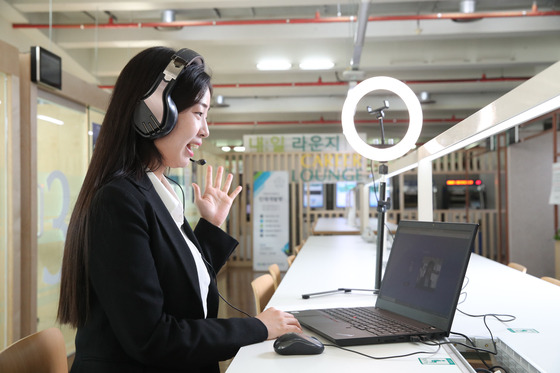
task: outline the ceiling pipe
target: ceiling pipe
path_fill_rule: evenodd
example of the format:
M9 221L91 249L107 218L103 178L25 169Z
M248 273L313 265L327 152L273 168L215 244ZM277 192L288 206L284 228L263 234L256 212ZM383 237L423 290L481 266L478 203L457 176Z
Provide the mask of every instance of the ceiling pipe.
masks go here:
M350 66L352 70L359 70L360 62L366 35L366 30L368 22L368 17L370 0L362 0L360 4L357 17L358 21L357 28L354 40L354 48L352 58L350 62Z
M54 29L114 29L137 28L193 27L204 26L233 26L256 25L289 24L311 24L334 23L352 23L356 22L356 16L332 17L320 17L318 14L315 18L297 19L274 19L252 20L210 21L177 21L169 23L163 22L159 22L115 23L111 17L106 24L48 24L18 23L12 24L12 28L17 29L47 29L51 27ZM537 17L556 16L560 16L560 11L539 11L534 5L531 10L486 12L474 13L442 13L402 15L372 16L368 17L368 22L395 21L448 20L464 20L473 19L496 18Z
M324 125L329 124L338 125L342 124L340 120L326 120L322 118L316 120L273 121L243 121L237 122L233 121L229 122L222 122L212 121L208 122L208 126L224 126L233 125L241 126L270 125ZM463 120L465 118L457 118L453 116L451 118L433 119L424 119L423 123L442 124L455 124ZM393 119L391 120L387 120L388 123L395 124L409 124L409 119ZM377 124L379 120L360 120L356 119L355 124Z
M320 77L316 82L303 82L281 83L243 83L221 84L213 84L213 88L256 88L279 87L312 87L335 86L346 86L348 82L341 81L327 82L323 82ZM401 80L406 84L442 84L465 83L484 83L509 82L526 81L532 77L510 77L488 78L483 74L481 78L461 79L443 79L421 80ZM99 85L98 88L105 89L113 89L115 85Z

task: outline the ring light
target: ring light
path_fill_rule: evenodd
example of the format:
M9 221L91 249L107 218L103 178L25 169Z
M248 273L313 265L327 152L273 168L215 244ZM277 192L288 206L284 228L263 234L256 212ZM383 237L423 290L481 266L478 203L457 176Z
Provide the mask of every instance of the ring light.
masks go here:
M344 103L341 117L343 132L347 140L354 150L366 158L382 162L395 159L407 153L415 144L420 134L422 126L423 118L421 106L417 97L411 89L404 83L396 79L389 77L380 76L369 78L363 81L350 90ZM371 146L361 139L356 129L354 122L354 116L356 111L356 107L360 100L368 93L377 90L387 90L399 96L404 102L408 110L410 120L408 129L402 140L395 145L387 148L378 148Z

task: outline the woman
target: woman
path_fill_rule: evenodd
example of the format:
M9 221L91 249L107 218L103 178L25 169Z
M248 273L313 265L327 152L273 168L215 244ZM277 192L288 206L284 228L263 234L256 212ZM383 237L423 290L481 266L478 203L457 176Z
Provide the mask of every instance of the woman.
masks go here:
M198 185L193 184L195 199L201 218L193 232L183 216L183 207L164 176L167 167L187 167L196 149L209 134L206 120L212 91L210 79L201 60L184 68L177 78L170 97L178 112L172 131L162 136L147 136L132 123L136 108L141 101L176 55L173 50L156 46L141 52L126 65L117 81L84 182L71 217L64 252L58 320L77 328L75 358L71 372L218 372L218 362L232 357L242 346L274 338L287 332L301 332L301 327L292 315L271 308L253 318L216 319L219 303L215 276L238 243L219 228L226 218L232 203L241 190L240 186L230 193L232 174L228 175L222 187L223 167L218 168L216 178L212 184L212 168L207 165L206 186L203 195Z

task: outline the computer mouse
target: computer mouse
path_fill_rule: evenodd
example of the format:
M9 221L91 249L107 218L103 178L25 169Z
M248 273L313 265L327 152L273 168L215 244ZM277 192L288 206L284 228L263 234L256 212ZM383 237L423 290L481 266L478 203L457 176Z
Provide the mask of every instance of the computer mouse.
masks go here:
M324 349L324 345L317 338L300 333L286 333L275 340L274 345L274 349L276 353L283 355L306 355L321 354Z

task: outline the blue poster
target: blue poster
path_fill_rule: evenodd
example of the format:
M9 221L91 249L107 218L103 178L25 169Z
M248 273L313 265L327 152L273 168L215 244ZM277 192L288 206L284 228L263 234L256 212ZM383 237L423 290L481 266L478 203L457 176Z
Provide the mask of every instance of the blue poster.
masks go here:
M287 171L267 171L254 173L253 196L253 250L254 254L253 263L253 269L259 271L267 271L269 266L274 263L278 264L281 270L286 270L288 266L286 260L289 250L289 176Z

